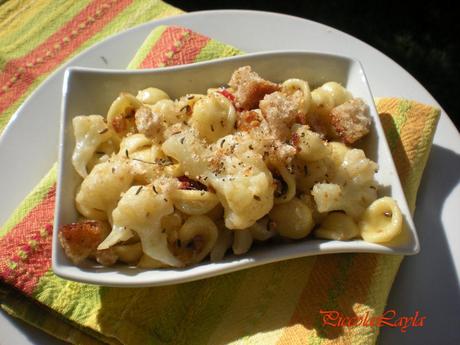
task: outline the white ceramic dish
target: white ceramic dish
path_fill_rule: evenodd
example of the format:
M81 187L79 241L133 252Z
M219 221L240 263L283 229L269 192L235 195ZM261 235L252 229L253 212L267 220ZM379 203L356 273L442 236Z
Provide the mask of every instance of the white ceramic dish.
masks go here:
M312 255L347 252L367 252L397 254L415 254L419 249L418 239L384 134L362 66L358 61L345 57L308 52L291 52L258 53L187 65L158 69L131 71L114 71L72 67L67 70L64 79L57 195L52 265L54 273L68 279L89 283L114 286L149 286L173 284L200 279L277 261ZM105 114L111 103L121 91L135 94L137 90L152 86L164 89L173 99L188 93L205 93L207 88L226 83L235 69L249 64L264 78L278 82L295 77L307 80L313 87L332 80L343 84L354 96L363 98L370 106L373 125L371 132L365 141L365 151L369 157L379 163L379 171L375 177L382 189L379 196L390 195L397 200L406 221L406 232L398 240L386 245L379 245L365 242L361 240L347 241L304 240L293 243L261 246L242 256L230 256L217 263L206 261L192 267L181 269L166 269L146 270L121 265L113 268L105 268L89 263L83 267L74 266L65 256L60 246L57 235L59 226L76 221L78 216L74 205L75 191L81 182L72 165L71 158L75 143L71 119L82 114Z
M4 222L19 203L42 178L57 159L57 154L62 84L65 68L69 66L124 69L150 31L158 25L180 25L234 46L246 52L253 52L282 49L303 49L316 50L356 57L362 62L374 95L404 97L435 106L440 106L424 87L397 63L379 51L352 36L328 26L301 18L275 13L239 10L220 10L190 13L146 23L122 32L96 44L70 60L43 82L16 113L0 137L1 194L9 197L0 198L0 225ZM446 113L442 111L433 142L433 147L418 195L417 208L414 219L423 249L418 255L404 259L389 297L387 309L396 309L399 315L410 315L415 310L423 310L429 319L425 326L413 332L402 333L397 329L382 328L378 343L385 344L460 343L460 330L451 327L460 313L459 285L460 269L460 233L458 229L458 206L460 202L460 184L458 178L460 150L460 135ZM0 313L0 331L6 343L27 344L62 344L42 331L33 332L28 325ZM17 157L28 157L18 161Z

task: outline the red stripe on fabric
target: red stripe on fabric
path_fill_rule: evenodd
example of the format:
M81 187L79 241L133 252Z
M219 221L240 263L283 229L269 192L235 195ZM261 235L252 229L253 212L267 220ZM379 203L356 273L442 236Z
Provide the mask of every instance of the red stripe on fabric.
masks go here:
M171 26L166 29L139 66L139 68L150 68L175 65L192 63L203 47L209 42L210 38L195 33L190 30L180 27Z
M182 46L180 52L175 54L172 59L168 61L168 65L177 65L190 63L194 62L197 56L203 48L211 40L208 37L191 32L187 39L186 43Z
M12 229L4 236L0 240L0 278L27 294L31 294L38 282L39 278L49 270L51 263L51 252L52 232L49 231L49 224L53 223L54 214L55 196L56 188L53 186L41 203L35 207ZM19 248L23 249L26 255L25 259L20 258L16 255ZM33 247L28 244L31 239L37 242ZM13 264L17 266L14 268L9 267ZM41 232L45 229L44 233Z
M40 76L54 69L93 35L99 31L133 1L131 0L94 0L71 20L60 29L52 35L44 42L23 57L11 60L6 64L3 70L0 74L0 114L3 112L24 94L34 81Z

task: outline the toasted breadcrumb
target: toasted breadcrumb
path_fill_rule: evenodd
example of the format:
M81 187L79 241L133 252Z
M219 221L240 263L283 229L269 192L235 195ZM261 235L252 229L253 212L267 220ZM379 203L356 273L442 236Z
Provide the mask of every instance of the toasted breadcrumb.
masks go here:
M160 118L157 114L153 113L149 107L142 106L136 111L135 116L135 121L138 132L143 134L148 137L153 137L158 134L161 130L162 125Z
M352 144L369 133L371 123L371 119L369 113L369 109L362 99L356 98L344 103L332 109L330 116L331 120L331 124L337 136L346 144Z
M299 102L300 98L296 95L297 91L292 95L288 96L280 92L275 92L265 96L259 105L262 112L273 134L278 140L285 141L289 140L291 135L290 129L297 120L299 115Z
M232 74L229 84L235 91L236 106L245 110L257 108L260 100L267 94L269 94L279 90L279 86L272 82L263 79L256 73L252 71L250 66L246 66L238 69Z
M110 230L107 224L100 221L89 220L79 223L72 223L60 227L58 236L61 244L67 256L73 263L78 264L95 252L98 246L109 234Z

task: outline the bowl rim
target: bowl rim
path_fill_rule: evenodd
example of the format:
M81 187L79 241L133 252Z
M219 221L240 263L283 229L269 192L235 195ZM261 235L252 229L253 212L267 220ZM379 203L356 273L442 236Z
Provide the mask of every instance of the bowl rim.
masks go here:
M411 214L404 214L413 236L413 240L407 250L397 249L382 245L369 243L359 240L349 242L325 240L314 240L310 239L304 242L318 243L318 251L302 253L298 251L285 255L272 255L265 253L261 257L254 258L251 251L240 257L228 256L221 262L228 265L222 269L205 271L205 267L209 265L217 265L221 263L207 263L182 269L168 268L169 272L182 272L179 277L164 278L159 280L152 276L138 280L132 279L136 275L128 275L119 270L113 268L86 268L74 265L72 271L59 261L57 251L62 251L58 238L59 215L61 202L63 174L65 133L65 128L68 120L67 107L67 99L69 95L69 86L75 73L84 73L102 75L111 75L115 74L124 75L161 74L197 68L240 60L260 58L270 56L282 56L297 55L332 58L342 60L351 66L355 64L362 75L361 79L369 96L371 113L373 112L378 116L373 116L375 125L383 133L383 128L376 109L374 99L362 63L354 57L311 50L277 50L251 53L189 64L154 68L131 70L71 66L66 68L63 80L61 110L59 132L59 145L55 211L52 244L52 253L51 268L56 275L67 279L92 284L123 287L136 287L157 286L175 284L198 280L270 263L308 256L329 254L352 253L375 253L397 255L414 255L420 251L420 244L417 232ZM378 135L379 144L385 145L384 150L389 153L388 168L395 173L395 180L391 185L396 183L401 192L402 200L398 199L398 203L403 202L405 209L409 209L386 137L382 140ZM338 249L330 248L326 245L337 242L344 244L351 243L357 246L362 242L366 244L366 248L360 247L345 247ZM154 272L154 269L133 269L133 273L137 271L147 271ZM192 268L203 268L204 272L193 272ZM114 276L103 276L97 273L107 272Z

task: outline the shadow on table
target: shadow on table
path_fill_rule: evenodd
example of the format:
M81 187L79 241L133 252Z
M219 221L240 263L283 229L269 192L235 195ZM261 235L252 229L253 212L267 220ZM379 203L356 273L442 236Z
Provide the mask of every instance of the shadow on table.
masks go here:
M460 296L459 279L450 249L454 247L448 243L446 232L441 219L445 201L454 189L460 182L460 156L454 152L433 144L430 158L422 180L414 219L420 240L421 251L418 255L408 257L403 260L399 273L391 291L387 309L394 309L402 316L411 316L418 310L420 314L427 317L424 327L410 329L404 334L397 329L384 328L380 340L380 344L432 344L437 343L442 339L443 343L460 344L460 330L458 323L460 312ZM457 230L460 230L460 204L453 211L459 212Z

